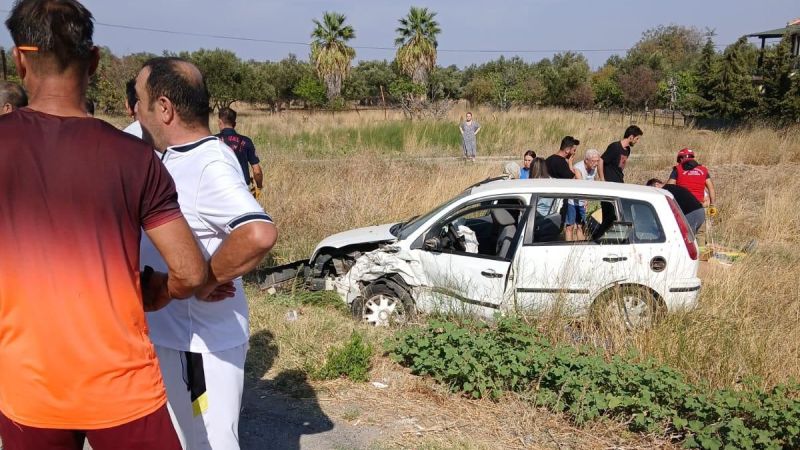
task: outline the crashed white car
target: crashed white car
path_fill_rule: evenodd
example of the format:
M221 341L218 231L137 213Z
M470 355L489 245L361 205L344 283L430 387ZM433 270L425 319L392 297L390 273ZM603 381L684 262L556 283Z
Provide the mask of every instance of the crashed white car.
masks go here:
M336 234L321 241L310 258L306 274L313 288L336 290L350 306L355 316L377 326L406 321L418 312L465 312L488 318L512 311L535 313L555 305L578 316L600 309L616 311L627 326L638 327L650 323L666 311L695 306L701 282L697 275L699 249L681 211L670 194L661 189L625 184L550 179L546 180L492 180L472 187L435 209L407 222L367 227ZM580 202L588 211L584 224L586 240L565 241L563 205L569 200Z

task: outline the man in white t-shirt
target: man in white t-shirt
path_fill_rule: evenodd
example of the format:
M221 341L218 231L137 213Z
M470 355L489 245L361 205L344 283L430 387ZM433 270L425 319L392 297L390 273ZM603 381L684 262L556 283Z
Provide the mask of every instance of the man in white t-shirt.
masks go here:
M276 241L277 233L271 219L253 197L244 182L239 164L233 152L210 132L208 92L201 73L194 65L180 59L161 57L146 62L136 79L136 114L142 125L144 139L162 154L161 160L175 181L180 207L208 262L208 282L186 301L173 301L166 307L147 316L151 337L155 345L175 426L184 449L238 449L238 423L244 376L243 370L249 339L248 307L240 277L257 266ZM164 264L147 241L142 241L142 261L157 270L164 270Z
M585 225L586 213L586 201L572 199L568 201L566 220L566 238L568 241L581 240L585 240L583 226ZM574 171L579 175L579 179L583 180L592 181L596 179L598 172L598 168L601 158L598 150L594 149L588 149L583 160L573 165Z

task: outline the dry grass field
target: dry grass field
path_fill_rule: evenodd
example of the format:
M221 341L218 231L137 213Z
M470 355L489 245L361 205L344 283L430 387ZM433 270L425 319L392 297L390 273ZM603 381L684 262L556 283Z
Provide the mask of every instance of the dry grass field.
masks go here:
M268 263L277 264L308 257L316 243L325 236L351 228L402 220L430 209L475 182L500 173L502 160L519 160L527 148L545 157L554 152L564 134L580 138L579 156L588 147L603 150L611 142L620 139L626 123L591 114L557 110L497 112L479 109L473 112L483 128L478 138L478 161L472 165L461 161L457 124L463 108L441 121L405 121L397 112L372 111L312 114L292 111L273 115L247 109L240 114L238 131L254 138L266 174L263 206L276 220L281 235ZM678 149L693 147L700 162L709 167L717 189L719 213L708 236L718 243L736 248L756 239L755 251L732 265L705 264L698 310L671 316L647 333L620 335L613 351L638 350L643 358L652 357L683 372L691 381L708 384L709 388L737 387L742 381L754 377L765 387L800 379L800 295L797 288L800 275L800 129L775 130L762 128L723 132L641 125L645 133L628 163L626 182L641 183L652 177L667 178ZM498 403L464 400L411 375L379 355L374 361L371 378L389 384L388 392L344 381L314 383L317 394L358 406L358 410L331 407L329 414L349 423L395 424L399 417L428 417L423 432L396 431L378 448L559 448L660 447L669 445L653 437L629 435L614 424L600 423L588 428L575 428L544 411L530 410L511 397ZM251 373L267 379L287 370L305 370L323 362L328 349L345 341L353 329L363 329L378 348L389 331L367 329L329 308L304 306L292 295L269 296L251 288L253 335L268 336L269 345L254 343L250 361L268 358L270 363ZM541 325L556 339L562 338L563 324L543 321ZM285 320L288 310L300 310L298 321ZM395 418L382 418L394 410Z

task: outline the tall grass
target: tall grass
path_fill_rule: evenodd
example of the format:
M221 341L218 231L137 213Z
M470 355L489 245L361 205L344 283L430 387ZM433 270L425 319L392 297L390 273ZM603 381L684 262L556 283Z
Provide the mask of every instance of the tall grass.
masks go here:
M614 117L560 110L514 111L502 114L484 108L473 111L483 128L478 137L478 155L497 157L470 165L457 159L461 152L457 123L466 111L461 107L444 120L406 121L397 112L319 113L288 112L274 115L246 109L240 114L238 131L254 137L265 171L264 208L275 217L281 237L269 263L277 264L308 257L316 244L329 234L357 227L402 220L433 208L473 183L501 172L499 159L518 160L527 148L545 157L556 150L563 135L573 135L581 140L580 152L588 148L604 149L612 141L619 140L628 123ZM800 186L800 128L777 130L758 128L727 132L715 132L684 128L655 127L641 124L645 134L634 150L626 171L626 182L641 183L652 177L667 178L677 151L685 146L696 150L699 161L709 166L717 190L719 217L714 220L709 237L718 243L739 247L754 239L759 242L755 253L729 267L712 265L704 274L699 309L689 313L671 315L651 332L624 337L621 349L633 348L682 370L690 379L717 387L734 386L746 377L759 377L765 386L800 378L800 295L797 287L800 274L800 208L797 203ZM305 334L281 340L298 351L285 349L282 358L323 354ZM254 330L269 328L278 317L254 316ZM318 326L335 333L344 317L338 316ZM353 325L341 329L342 338L348 337ZM567 333L553 333L558 338L567 339ZM552 330L565 329L560 322Z
M759 242L755 253L730 267L714 266L706 271L698 310L671 316L651 332L625 337L622 348L637 348L644 357L654 357L685 372L693 380L715 386L732 386L746 378L759 377L765 386L800 378L800 297L796 287L800 264L800 210L796 202L800 184L800 129L774 130L759 128L729 132L714 132L684 128L652 127L642 124L645 134L627 165L627 182L640 183L651 177L667 178L679 148L694 147L700 161L709 167L718 191L719 217L713 221L710 237L719 243L740 246L755 238ZM459 156L458 111L443 121L405 121L396 116L386 120L380 110L360 113L264 115L246 111L240 118L240 131L254 136L266 170L265 208L275 216L281 233L274 255L276 263L307 257L320 239L333 233L357 227L402 220L433 208L474 182L501 172L498 160L467 164L455 158L448 160L428 157ZM554 151L566 133L582 139L581 148L603 148L620 137L627 123L583 113L555 110L496 113L478 109L474 114L483 127L479 139L479 154L515 160L529 147L545 157Z

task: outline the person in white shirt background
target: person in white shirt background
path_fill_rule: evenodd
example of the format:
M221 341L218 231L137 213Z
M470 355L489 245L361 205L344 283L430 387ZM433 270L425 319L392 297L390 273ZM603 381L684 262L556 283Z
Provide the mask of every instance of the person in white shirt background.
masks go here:
M201 73L194 65L178 58L160 57L147 61L135 80L137 99L135 113L142 126L143 138L162 154L162 161L174 180L181 208L208 262L208 282L186 301L174 301L161 310L148 314L150 337L155 345L165 384L174 425L185 449L239 449L238 424L243 388L245 360L249 336L249 311L240 276L255 268L276 242L277 231L271 219L250 193L243 179L240 166L233 152L210 132L208 91ZM144 238L141 261L157 270L164 270L163 263Z
M585 225L587 201L583 200L569 199L568 204L567 216L568 218L567 223L572 223L566 226L566 240L570 241L579 240L585 240L583 226ZM584 159L573 165L573 168L582 180L592 181L598 179L599 172L598 169L601 159L599 151L595 149L588 149L585 154Z

